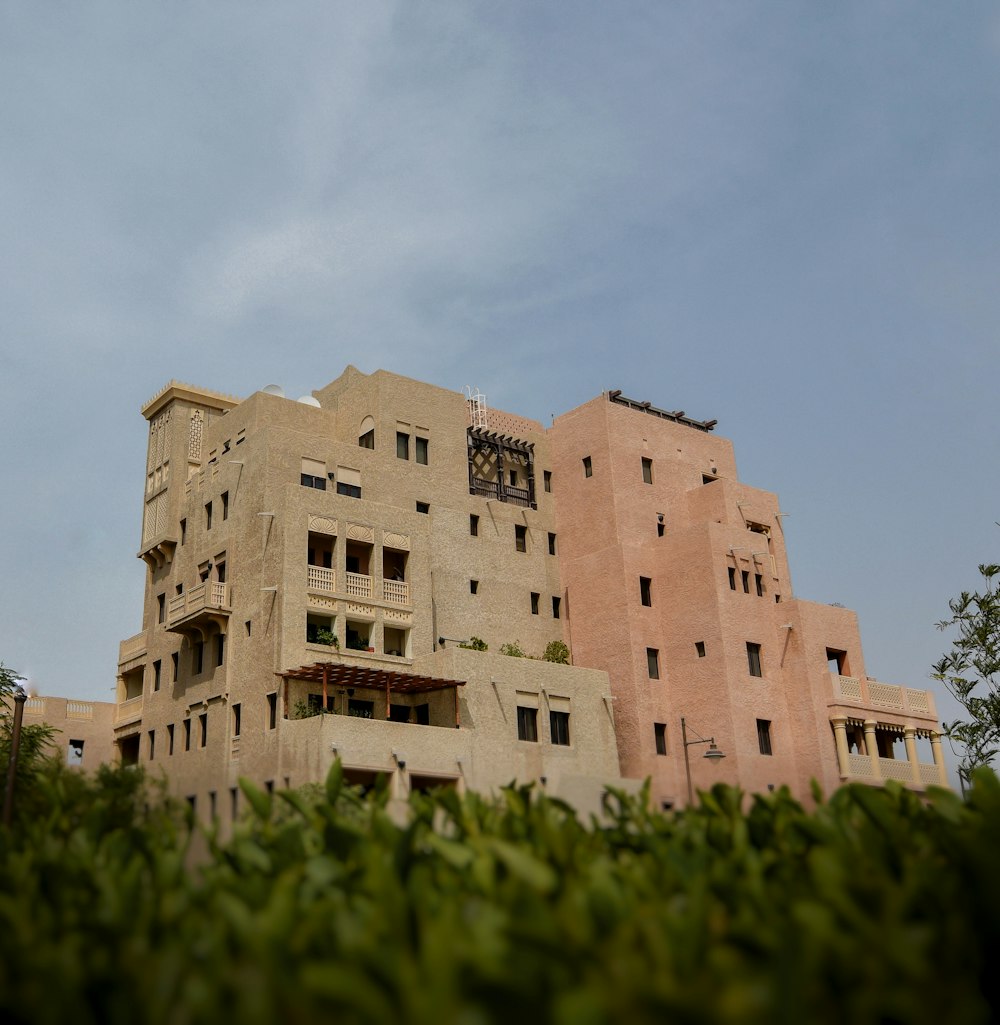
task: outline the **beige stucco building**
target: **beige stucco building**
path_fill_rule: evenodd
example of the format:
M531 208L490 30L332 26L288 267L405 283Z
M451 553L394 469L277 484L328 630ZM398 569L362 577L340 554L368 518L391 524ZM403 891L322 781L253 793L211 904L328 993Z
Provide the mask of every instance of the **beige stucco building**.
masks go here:
M147 579L141 631L121 643L114 743L121 759L164 769L175 792L192 800L202 815L228 816L239 810L239 776L277 787L320 780L336 757L358 783L387 772L395 795L440 784L487 791L512 780L533 781L591 811L608 784L634 788L649 775L656 802L670 806L687 801L686 752L696 787L724 779L754 791L785 783L805 797L812 777L829 790L848 779L897 779L915 788L946 782L931 694L867 679L854 613L793 598L776 497L739 482L731 445L708 424L608 393L556 419L551 426L487 408L483 400L380 371L366 375L350 366L338 379L297 402L267 389L244 400L172 382L142 409L150 429L141 546ZM507 643L539 656L553 640L570 646L572 666L500 654ZM710 734L726 758L702 759ZM489 645L486 652L460 647L475 637Z

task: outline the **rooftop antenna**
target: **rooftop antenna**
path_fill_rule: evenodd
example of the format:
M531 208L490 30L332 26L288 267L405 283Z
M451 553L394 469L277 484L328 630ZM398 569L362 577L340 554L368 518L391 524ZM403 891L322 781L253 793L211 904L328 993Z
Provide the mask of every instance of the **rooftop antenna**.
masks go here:
M465 391L470 413L471 424L473 428L484 429L488 428L488 413L485 394L481 393L478 388L473 389L472 386L466 386Z

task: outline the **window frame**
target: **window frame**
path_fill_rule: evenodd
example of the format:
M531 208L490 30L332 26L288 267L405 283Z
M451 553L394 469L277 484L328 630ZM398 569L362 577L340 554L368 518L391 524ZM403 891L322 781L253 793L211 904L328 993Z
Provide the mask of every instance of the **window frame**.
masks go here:
M747 641L746 645L748 664L748 671L750 676L758 678L763 678L762 666L762 646L760 643Z
M570 721L570 712L559 709L550 709L549 713L550 727L550 743L556 746L571 746Z
M759 753L765 756L773 756L773 744L771 732L772 721L758 718L756 722L758 739Z
M517 705L517 735L520 742L538 743L537 720L537 708L527 706Z
M660 672L659 649L647 646L646 650L648 679L657 680L661 679Z
M649 485L653 485L653 462L652 458L646 457L641 457L642 477L643 483Z

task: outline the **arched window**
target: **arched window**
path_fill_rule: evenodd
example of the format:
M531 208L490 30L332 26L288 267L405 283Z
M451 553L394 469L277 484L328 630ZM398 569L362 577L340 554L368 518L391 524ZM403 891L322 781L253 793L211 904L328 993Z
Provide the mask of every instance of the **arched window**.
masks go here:
M375 422L372 416L366 416L362 422L359 435L359 446L365 448L374 450L375 446Z

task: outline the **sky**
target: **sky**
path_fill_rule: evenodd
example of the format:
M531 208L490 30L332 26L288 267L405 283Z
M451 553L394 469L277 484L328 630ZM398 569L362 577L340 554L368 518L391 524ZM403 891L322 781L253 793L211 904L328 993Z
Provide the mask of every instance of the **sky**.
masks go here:
M998 243L1000 12L993 3L626 1L369 0L358 2L0 3L0 658L40 692L113 701L118 641L139 630L144 570L138 551L147 429L139 408L172 378L243 397L272 382L294 397L325 385L351 363L366 371L383 368L451 388L480 387L492 406L545 421L609 389L705 420L734 442L741 480L780 494L796 596L857 609L869 676L935 691L942 719L957 712L928 674L950 639L935 628L953 595L977 587L977 564L1000 560L997 385L1000 374L1000 250Z

